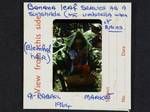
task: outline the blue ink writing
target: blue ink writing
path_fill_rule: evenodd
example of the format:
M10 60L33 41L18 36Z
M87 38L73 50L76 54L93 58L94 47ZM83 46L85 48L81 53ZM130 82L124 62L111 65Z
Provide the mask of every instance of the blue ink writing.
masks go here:
M112 18L112 14L108 12L92 12L94 11L90 12L82 13L82 16L85 17L107 17Z
M31 59L44 60L47 62L48 65L50 62L50 56L48 54L44 55L40 53L38 53L35 55L31 53L30 52Z
M111 19L106 19L104 22L104 24L108 24L113 20Z
M76 12L77 8L77 4L75 3L72 5L65 5L61 4L61 11L69 11L67 10L72 11Z
M33 46L31 43L25 42L24 45L24 50L25 54L29 55L27 54L29 54L31 58L31 59L44 60L45 60L48 65L50 62L50 58L49 53L51 53L51 46L50 44L47 48L45 44ZM35 55L34 51L38 51L41 53L36 53Z
M50 44L47 48L45 44L43 44L40 46L34 46L30 43L26 42L24 44L24 48L26 55L28 51L37 51L49 53L51 52L51 46Z
M40 93L34 93L34 94L30 92L30 93L27 94L27 98L31 99L30 100L34 99L38 99L42 100L42 99L46 100L47 99L52 100L57 99L61 99L60 96L54 94Z
M77 9L77 4L75 3L71 5L65 5L61 4L61 11L63 11L64 15L64 17L68 18L71 17L76 18L77 17L77 13L76 12L78 8Z
M121 18L125 17L128 17L127 14L123 13L116 13L118 14L113 14L118 17L123 17Z
M111 32L118 33L123 31L123 26L119 25L114 25L110 22L112 22L112 19L106 19L104 22L104 28L109 32Z
M124 4L122 7L122 10L126 10L126 6Z
M96 101L98 100L99 101L106 101L110 99L111 99L111 95L115 94L113 93L108 93L105 95L92 95L94 94L90 95L88 94L84 95L84 99L86 100L93 101L97 100Z
M110 10L113 11L117 11L118 9L118 7L116 6L110 6Z
M64 10L64 15L66 18L73 17L77 17L77 13L72 13L65 11Z
M105 25L105 29L109 31L110 32L122 32L123 28L120 24L120 26L115 25L117 26L113 25Z
M57 17L61 16L61 14L55 11L51 12L36 12L32 11L34 12L30 11L32 12L28 12L29 16L38 16L42 17L40 16L47 17Z
M70 104L62 102L55 102L55 107L61 108L65 108L70 109L70 107L72 107Z
M50 6L45 6L47 5L39 6L41 5L37 6L39 5L34 5L31 3L30 2L27 6L28 10L56 10L56 7L54 5Z
M47 16L47 17L51 16L52 17L61 16L61 14L57 12L56 13L56 9L55 5L37 5L30 3L27 5L28 10L29 10L28 14L30 15L28 16L41 16L39 17L43 16Z
M97 11L97 10L101 11L102 10L106 10L106 7L104 6L95 6L85 5L81 5L81 10L85 10L83 11L88 10Z

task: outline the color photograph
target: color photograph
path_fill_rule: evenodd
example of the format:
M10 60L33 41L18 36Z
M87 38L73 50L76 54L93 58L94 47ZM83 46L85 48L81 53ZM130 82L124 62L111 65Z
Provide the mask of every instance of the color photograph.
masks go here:
M66 19L59 20L58 19L53 21L53 90L57 92L100 92L102 87L102 73L101 75L102 69L102 24L101 20L95 20L91 19L87 20L81 19L83 20L76 19L64 20Z

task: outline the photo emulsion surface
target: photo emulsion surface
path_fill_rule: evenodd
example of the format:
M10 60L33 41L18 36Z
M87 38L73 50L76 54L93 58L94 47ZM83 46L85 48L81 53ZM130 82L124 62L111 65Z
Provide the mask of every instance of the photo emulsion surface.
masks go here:
M53 86L54 91L65 91L88 92L92 92L101 91L102 77L101 73L102 69L102 60L101 62L102 56L102 28L101 21L99 20L55 20L53 23L53 75Z

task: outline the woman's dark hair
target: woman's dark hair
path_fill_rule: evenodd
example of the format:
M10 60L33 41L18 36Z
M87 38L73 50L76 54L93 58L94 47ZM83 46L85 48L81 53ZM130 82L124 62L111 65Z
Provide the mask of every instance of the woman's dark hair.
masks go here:
M86 39L85 39L83 34L79 31L77 31L75 35L75 38L73 43L71 47L71 49L75 49L75 43L76 39L81 39L82 43L81 41L82 45L81 43L82 47L82 48L86 46L87 44Z

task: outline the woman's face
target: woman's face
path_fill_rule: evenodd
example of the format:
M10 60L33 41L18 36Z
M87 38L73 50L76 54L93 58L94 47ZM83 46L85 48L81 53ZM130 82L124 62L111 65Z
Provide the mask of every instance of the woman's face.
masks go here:
M80 49L82 48L82 40L80 39L75 39L75 48Z

